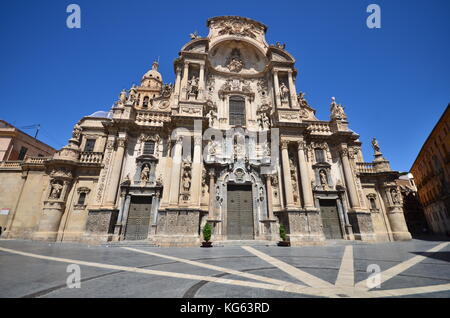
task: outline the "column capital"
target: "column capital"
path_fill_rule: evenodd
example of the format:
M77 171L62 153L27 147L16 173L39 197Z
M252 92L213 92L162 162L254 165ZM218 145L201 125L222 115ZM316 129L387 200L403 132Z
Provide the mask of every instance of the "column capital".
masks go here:
M297 146L299 151L301 150L305 150L306 148L306 142L302 139L297 142Z
M127 138L125 137L120 137L118 138L117 139L117 143L118 147L120 147L124 148L126 146Z
M281 143L281 149L287 149L289 144L289 140L284 140L282 139L280 143Z

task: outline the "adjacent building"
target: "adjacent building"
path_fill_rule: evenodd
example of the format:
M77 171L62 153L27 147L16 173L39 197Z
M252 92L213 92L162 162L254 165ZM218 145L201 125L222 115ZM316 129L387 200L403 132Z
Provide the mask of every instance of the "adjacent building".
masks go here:
M423 145L411 169L413 176L414 174L420 201L424 209L426 219L433 233L444 235L450 235L450 110L450 103Z
M0 119L0 161L21 161L27 157L45 157L53 155L56 151L54 148L23 132L17 128L5 121Z
M164 84L156 62L142 78L140 84L122 92L110 112L99 112L81 119L75 126L68 144L52 156L24 163L16 173L18 195L7 200L16 200L4 237L46 240L96 242L127 240L146 240L162 246L198 245L202 238L201 230L207 222L213 226L213 241L250 240L279 241L279 224L284 225L292 245L315 244L331 239L374 241L407 240L411 238L406 225L400 191L396 181L399 175L382 155L377 140L373 139L374 161L364 162L359 135L351 130L344 108L335 98L331 99L329 120L320 120L302 92L297 93L295 59L282 44L269 45L265 38L267 27L261 23L244 17L225 16L208 19L209 34L205 38L191 33L191 40L183 46L174 64L175 85Z
M6 228L8 219L10 219L17 203L17 195L16 191L20 191L22 188L21 166L25 161L35 160L31 158L42 158L52 156L57 151L50 146L32 137L10 124L3 120L0 120L0 211L0 233ZM36 201L32 201L31 204L36 204Z

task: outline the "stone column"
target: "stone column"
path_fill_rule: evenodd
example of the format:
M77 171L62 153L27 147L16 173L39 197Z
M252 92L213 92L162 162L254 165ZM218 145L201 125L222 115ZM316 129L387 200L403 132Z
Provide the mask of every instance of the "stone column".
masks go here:
M201 136L194 136L194 146L193 163L192 174L191 197L191 202L194 207L198 207L200 204L201 181L202 167L202 138Z
M210 179L209 186L209 202L208 219L214 219L215 213L215 182L214 178L215 172L214 168L210 168L212 169L209 169L209 175Z
M183 76L181 84L181 90L180 95L181 93L182 97L181 99L187 99L187 87L189 68L189 62L185 62L184 67Z
M274 80L275 98L276 104L279 108L281 105L280 89L279 86L278 71L276 70L273 71Z
M178 66L176 68L176 79L175 83L174 92L175 100L179 100L180 93L181 81L181 68L182 67Z
M268 213L267 217L269 220L273 220L274 219L273 210L273 197L271 180L272 176L270 175L266 175L266 180L267 202L267 209Z
M309 173L308 168L306 162L304 150L305 144L303 140L298 142L298 149L299 167L303 198L304 208L309 210L314 209L314 205L312 193L311 182L309 177Z
M296 88L294 83L292 74L292 70L290 70L289 69L288 74L289 90L291 102L291 108L299 108L299 106L297 103Z
M349 202L352 209L356 209L360 207L360 206L356 190L356 187L353 179L353 175L348 156L348 148L344 147L346 148L342 148L341 155L342 163L347 190L350 202Z
M284 184L285 186L284 188L285 192L286 204L286 208L293 208L294 206L293 191L291 182L290 167L288 149L288 141L284 140L281 140L282 156L282 164Z
M174 147L174 152L172 170L172 174L170 182L170 206L177 206L179 201L180 176L181 171L182 151L182 147L183 137L178 137Z
M169 205L170 195L171 176L172 168L172 160L171 143L170 136L167 145L167 155L165 159L164 179L163 180L163 193L161 203L161 207L164 208L168 206Z
M205 89L205 75L204 77L205 71L204 64L200 64L199 81L199 99L202 100L204 99Z
M108 187L106 199L106 205L109 207L114 208L117 193L120 179L123 159L125 150L126 140L126 136L117 138L117 148L113 163L112 169L111 170L110 179L108 183Z

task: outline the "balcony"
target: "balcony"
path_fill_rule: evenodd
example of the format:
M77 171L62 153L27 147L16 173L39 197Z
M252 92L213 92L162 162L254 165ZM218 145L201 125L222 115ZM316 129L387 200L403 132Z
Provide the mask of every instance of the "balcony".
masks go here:
M357 172L360 173L375 173L377 172L374 163L358 162L356 163L357 167Z
M101 164L103 159L103 153L101 152L82 152L80 156L80 163L85 164Z

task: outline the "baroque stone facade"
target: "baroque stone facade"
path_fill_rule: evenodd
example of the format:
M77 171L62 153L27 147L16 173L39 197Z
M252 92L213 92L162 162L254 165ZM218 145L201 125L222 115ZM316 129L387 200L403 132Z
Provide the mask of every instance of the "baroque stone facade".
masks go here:
M4 236L51 240L97 242L128 240L147 240L159 245L198 245L202 239L201 229L207 222L213 225L213 241L249 239L279 241L279 224L284 224L292 245L316 244L328 239L376 241L406 240L411 238L405 224L400 193L396 182L399 173L391 170L388 161L382 157L378 143L374 140L375 161L368 163L363 161L359 136L349 129L344 107L332 97L330 121L323 121L316 118L314 109L305 98L305 93L297 93L295 60L282 44L269 45L264 37L268 27L248 18L224 16L208 19L209 34L206 38L193 33L174 63L176 78L175 85L164 84L157 62L143 77L140 85L122 91L109 113L98 113L82 118L75 126L69 144L50 158L43 159L32 168L43 176L42 194L36 203L34 223L23 224L24 213L18 204ZM25 164L20 170L31 169Z

